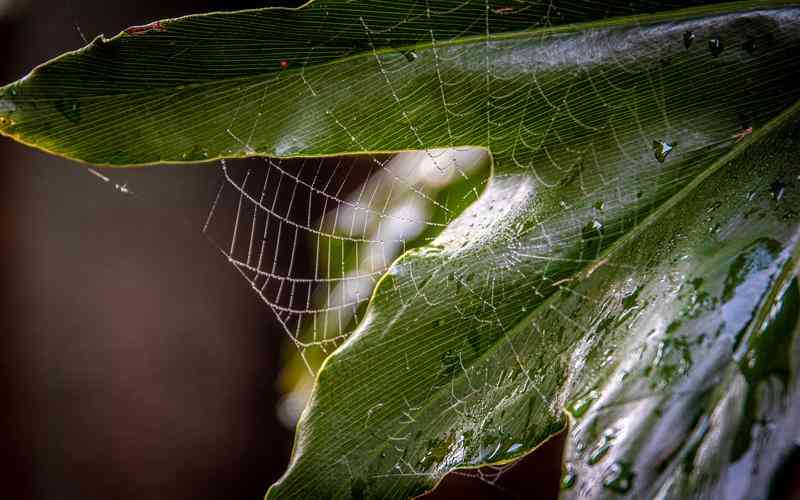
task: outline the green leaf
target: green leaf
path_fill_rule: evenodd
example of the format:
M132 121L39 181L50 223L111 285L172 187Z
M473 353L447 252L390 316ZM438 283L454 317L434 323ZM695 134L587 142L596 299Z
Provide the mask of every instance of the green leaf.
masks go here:
M299 156L470 146L486 147L493 157L493 174L482 195L427 246L405 253L381 280L360 324L344 345L326 360L301 421L289 470L267 495L276 498L402 498L424 492L451 469L515 460L564 427L571 412L565 497L765 497L800 428L796 392L800 199L797 158L800 153L800 9L789 2L746 2L602 20L604 16L630 12L614 4L604 13L585 1L548 4L437 1L352 3L316 2L301 10L266 10L192 17L161 23L158 30L95 41L90 47L51 62L0 93L5 134L53 152L93 163L126 165L252 155Z
M339 0L313 2L298 10L278 8L185 17L127 30L110 39L99 36L88 46L44 64L19 81L0 90L0 128L4 135L56 154L99 165L134 165L164 162L195 162L242 155L307 156L474 145L491 146L496 154L513 146L519 129L541 129L553 118L552 137L563 134L566 142L607 123L587 94L607 93L607 106L654 107L657 88L649 85L646 93L635 92L639 78L625 72L612 75L598 66L626 64L635 58L641 71L674 59L671 76L703 74L710 58L705 40L718 21L698 21L702 13L748 11L788 2L761 1L575 25L570 23L653 8L647 1L629 8L629 2L615 1L600 9L590 1L532 4L500 1L352 2ZM772 32L768 25L730 19L724 35L728 53L713 62L731 77L735 48L754 32ZM659 22L669 20L698 30L699 40L688 58L675 30L657 34ZM679 85L664 86L665 98L696 83L691 77ZM530 154L516 159L526 168ZM733 88L743 92L749 87L742 82ZM557 111L566 101L570 112ZM652 37L652 44L636 37ZM684 99L681 108L694 104Z
M327 360L301 424L290 472L270 492L275 497L405 497L425 491L448 469L514 460L563 427L565 407L574 415L567 453L567 496L604 497L614 492L637 498L652 498L660 491L668 498L718 497L734 486L743 498L765 498L780 465L793 450L800 425L797 373L800 356L797 276L800 271L796 156L800 153L800 106L796 106L720 159L708 162L692 181L603 252L600 260L590 260L573 273L544 273L542 267L580 264L570 253L532 252L531 240L544 238L544 230L503 231L492 244L469 250L451 251L443 234L442 247L407 253L381 282L363 322L345 346ZM527 189L518 178L509 184L494 181L486 194L520 201ZM572 234L577 252L594 245ZM486 214L487 205L470 209Z

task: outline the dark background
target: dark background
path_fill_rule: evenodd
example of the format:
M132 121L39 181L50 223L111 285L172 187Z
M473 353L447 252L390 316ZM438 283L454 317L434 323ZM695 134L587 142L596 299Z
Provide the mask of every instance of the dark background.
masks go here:
M3 497L18 499L257 499L285 469L291 448L292 431L283 428L274 415L279 394L276 383L284 337L272 314L202 233L202 226L219 182L218 168L166 167L106 172L113 180L105 184L79 165L0 139L0 402ZM36 65L84 44L78 29L89 39L101 33L113 35L128 26L196 12L264 6L264 1L139 0L132 2L92 0L0 0L0 82L6 83L22 76ZM557 440L506 474L496 488L471 478L449 477L438 498L553 498L558 479L561 440ZM126 195L113 188L115 183L126 184L133 194Z

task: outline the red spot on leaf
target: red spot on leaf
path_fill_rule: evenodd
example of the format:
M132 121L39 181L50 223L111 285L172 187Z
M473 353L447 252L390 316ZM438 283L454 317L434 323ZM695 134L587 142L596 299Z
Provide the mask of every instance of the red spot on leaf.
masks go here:
M126 29L125 33L129 35L138 35L146 33L152 31L166 31L165 27L161 25L160 21L157 21L146 25L138 26L134 26Z

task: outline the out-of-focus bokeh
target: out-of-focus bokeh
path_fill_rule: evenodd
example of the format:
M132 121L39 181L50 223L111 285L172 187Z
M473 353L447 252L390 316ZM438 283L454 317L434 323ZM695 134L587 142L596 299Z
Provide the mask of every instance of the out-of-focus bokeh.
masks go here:
M281 365L289 355L285 334L273 315L202 231L208 210L221 181L219 168L165 166L132 170L102 170L109 182L89 172L86 167L0 138L0 274L0 390L3 497L18 499L258 499L285 469L291 449L292 431L279 422ZM135 2L106 2L99 0L0 0L0 38L3 44L0 84L15 80L49 58L80 47L100 33L114 35L126 27L191 13L265 6L264 0L139 0ZM553 498L557 482L562 440L556 440L502 476L497 485L458 476L448 477L436 498Z
M18 499L217 499L260 498L285 467L291 447L291 433L275 420L277 370L284 338L273 317L202 233L204 219L219 182L218 168L166 167L133 171L102 171L112 179L107 183L87 172L85 167L1 139L0 144L0 267L2 271L0 330L0 393L3 423L0 432L0 447L4 454L2 497ZM0 72L3 83L20 78L36 65L83 44L101 32L111 36L131 25L195 12L260 6L264 1L146 0L111 2L97 0L0 0L0 38L3 45ZM128 195L114 186L127 184Z

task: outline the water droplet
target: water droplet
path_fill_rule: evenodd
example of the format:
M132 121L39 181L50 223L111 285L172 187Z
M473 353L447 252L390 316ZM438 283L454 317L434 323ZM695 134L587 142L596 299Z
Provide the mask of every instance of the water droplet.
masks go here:
M577 478L577 474L572 465L568 463L565 468L560 484L561 489L566 490L571 489L575 485Z
M588 465L593 465L599 462L607 454L611 447L616 436L616 431L613 429L607 429L604 433L596 448L591 453L587 461Z
M609 468L608 472L603 481L603 486L608 489L621 494L627 493L631 488L635 474L632 472L630 464L623 462L616 462Z
M514 454L519 451L523 447L522 443L513 443L506 451L507 454Z
M208 151L203 147L196 144L190 151L182 154L181 156L183 160L192 161L202 161L209 157Z
M674 149L674 145L663 141L654 140L652 145L655 158L661 163L664 163L672 150Z
M693 42L696 37L695 34L691 31L686 31L683 35L683 42L686 49L690 48Z
M416 52L412 50L413 51L404 51L403 54L407 61L409 62L413 62L419 58L419 56Z
M770 187L770 191L771 195L774 200L779 201L783 198L785 191L786 185L779 178L772 183Z
M567 410L574 418L579 419L584 415L591 405L598 397L600 395L594 390L579 398L568 406Z
M724 48L720 35L714 35L709 39L708 44L709 50L712 56L716 58L723 52Z
M629 294L625 295L622 300L622 304L625 310L626 311L638 305L637 300L642 288L638 286L631 290Z

